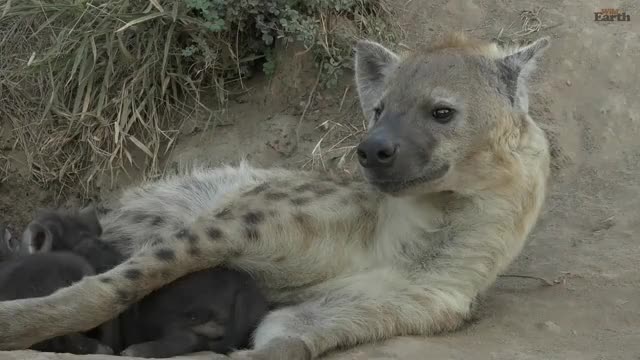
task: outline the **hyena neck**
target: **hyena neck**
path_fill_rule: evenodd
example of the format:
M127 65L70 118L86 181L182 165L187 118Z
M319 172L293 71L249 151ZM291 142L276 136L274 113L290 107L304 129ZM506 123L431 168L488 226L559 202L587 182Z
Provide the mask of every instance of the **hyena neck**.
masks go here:
M427 195L406 197L396 197L385 195L379 204L375 237L377 258L387 259L402 256L401 252L409 247L415 252L429 252L447 228L447 199L451 198L452 194L446 193L436 193Z

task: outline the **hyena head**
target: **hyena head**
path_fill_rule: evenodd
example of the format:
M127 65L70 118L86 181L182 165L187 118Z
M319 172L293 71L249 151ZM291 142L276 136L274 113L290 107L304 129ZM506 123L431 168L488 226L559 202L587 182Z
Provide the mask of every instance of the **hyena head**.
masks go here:
M382 191L393 195L404 195L440 191L455 191L473 185L473 181L480 181L479 167L485 169L500 165L501 152L510 151L518 145L522 126L526 126L528 108L527 81L537 57L548 47L550 40L545 36L528 45L510 49L500 48L495 44L469 41L458 33L433 46L401 56L377 43L365 40L357 43L355 61L356 81L361 105L368 122L367 132L357 149L361 170L368 181Z

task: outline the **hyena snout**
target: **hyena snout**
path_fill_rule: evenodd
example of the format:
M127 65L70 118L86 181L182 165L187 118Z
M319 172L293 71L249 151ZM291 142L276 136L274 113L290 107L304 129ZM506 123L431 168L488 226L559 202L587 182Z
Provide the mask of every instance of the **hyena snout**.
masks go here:
M357 153L362 172L368 182L375 186L381 191L389 193L397 193L426 182L430 182L441 178L448 172L449 164L435 156L437 149L437 141L434 135L427 130L406 125L407 123L395 118L395 121L388 121L383 116L378 124L374 125L357 147Z
M359 162L362 167L367 169L378 168L390 168L394 163L398 153L398 143L388 136L378 132L366 137L357 147L357 153Z

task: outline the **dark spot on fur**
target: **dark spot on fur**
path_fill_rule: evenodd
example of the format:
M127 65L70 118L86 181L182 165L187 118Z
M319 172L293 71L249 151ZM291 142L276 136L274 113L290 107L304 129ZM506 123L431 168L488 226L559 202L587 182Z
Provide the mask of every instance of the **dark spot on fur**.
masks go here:
M130 280L135 280L140 278L142 274L142 273L139 269L133 268L129 269L128 268L125 272L125 277Z
M230 208L225 208L223 209L215 215L216 218L222 220L231 220L233 217L233 215Z
M405 243L404 242L401 246L401 252L405 255L409 255L409 249L407 244Z
M171 273L167 270L163 270L161 273L162 278L165 279L169 279L171 277Z
M107 284L111 283L113 280L112 278L108 277L104 277L100 278L100 281Z
M219 228L215 227L209 227L207 230L207 235L208 235L210 240L218 240L222 238L223 234L221 230Z
M154 218L153 216L152 225L155 226L162 226L165 222L164 218L163 218L159 216L155 216Z
M294 191L299 192L304 192L312 189L314 185L310 183L306 183L306 184L301 185L294 188Z
M336 191L336 189L331 187L319 187L313 190L313 191L316 195L321 196L325 196L330 194Z
M314 229L313 220L311 216L307 214L299 212L293 215L293 219L302 230L304 233L308 234L312 234L314 233Z
M269 184L265 183L262 184L257 186L251 190L246 192L246 195L257 195L263 192L269 188Z
M138 213L134 213L132 217L134 222L136 223L140 223L145 221L148 217L146 214Z
M284 256L279 256L274 259L275 264L276 263L281 263L286 260L286 257Z
M190 246L188 250L189 255L194 256L198 256L202 254L202 252L200 248L194 245L195 246Z
M256 225L260 223L264 220L265 216L263 212L258 210L259 211L252 211L248 212L242 217L244 222L248 225Z
M133 298L130 293L127 292L122 290L117 290L117 292L118 302L124 305L128 305L133 302L134 299Z
M188 229L181 229L176 235L177 238L181 240L185 240L189 241L189 243L193 244L197 242L198 240L197 236L191 231Z
M249 226L245 227L245 235L248 240L254 242L259 240L260 236L260 234L258 230L255 226Z
M310 191L319 196L324 196L332 193L337 190L332 186L335 184L324 184L319 182L317 183L307 183L294 188L294 191L301 193L301 192Z
M155 255L159 260L166 261L171 261L175 260L176 256L174 251L172 249L166 248L162 248L164 249L159 249L155 251Z
M340 204L344 206L346 206L350 204L350 200L347 198L344 197L340 199Z
M240 249L234 248L229 251L229 257L230 259L234 259L239 257L242 255L242 251Z
M288 197L288 196L286 193L282 192L269 192L265 194L265 199L275 201L284 199Z
M311 199L302 197L297 197L299 198L295 198L291 199L291 203L294 205L299 206L309 203Z

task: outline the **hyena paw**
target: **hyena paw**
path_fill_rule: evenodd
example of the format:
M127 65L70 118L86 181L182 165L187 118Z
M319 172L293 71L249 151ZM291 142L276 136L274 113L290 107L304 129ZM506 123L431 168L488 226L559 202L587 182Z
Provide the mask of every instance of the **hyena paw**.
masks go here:
M243 350L234 352L229 356L233 360L300 360L312 360L311 353L306 345L302 340L293 338L289 338L285 339L274 339L259 349L251 350Z

